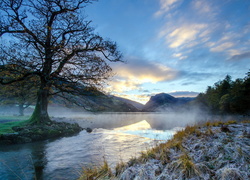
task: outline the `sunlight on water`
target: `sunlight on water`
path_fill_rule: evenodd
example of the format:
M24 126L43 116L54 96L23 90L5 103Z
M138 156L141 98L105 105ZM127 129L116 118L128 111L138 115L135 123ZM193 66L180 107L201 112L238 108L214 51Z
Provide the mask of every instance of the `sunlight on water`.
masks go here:
M141 130L151 129L151 127L149 123L145 120L144 120L142 121L141 121L137 123L132 124L127 126L124 126L119 128L115 128L114 131L124 131L128 130L132 131Z
M84 131L75 136L62 138L52 141L46 141L6 147L0 147L0 179L32 179L34 176L34 165L40 167L41 179L61 179L59 180L68 179L77 179L78 173L81 169L82 166L95 165L102 165L104 157L108 162L111 167L115 167L116 163L121 161L126 162L132 157L140 156L141 152L151 148L158 144L158 142L163 142L168 140L181 128L177 128L165 130L157 130L152 128L148 120L136 121L136 123L128 125L127 121L124 118L122 122L127 123L121 127L117 126L113 129L95 128L91 134ZM119 115L115 114L115 117L124 117L124 115ZM128 115L128 120L130 120L132 116ZM18 163L12 160L14 159L18 160ZM170 123L170 127L174 126Z
M164 141L168 140L173 137L174 133L176 133L176 128L172 130L169 130L165 131L152 129L149 123L145 120L144 120L137 123L130 125L118 128L115 128L114 131L116 132L128 134L134 135L142 137L151 139L152 140L160 140Z

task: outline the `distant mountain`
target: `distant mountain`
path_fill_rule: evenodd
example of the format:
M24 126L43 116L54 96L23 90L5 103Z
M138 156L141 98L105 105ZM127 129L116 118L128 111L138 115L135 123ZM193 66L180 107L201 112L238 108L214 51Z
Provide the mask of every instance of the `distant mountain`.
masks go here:
M139 110L142 110L144 106L144 105L138 102L130 100L130 99L123 98L115 96L109 96L112 97L120 101L124 102L133 106Z
M64 106L69 108L81 110L87 110L97 112L136 112L141 111L132 105L133 104L139 105L134 102L131 104L127 102L129 102L129 100L128 99L125 103L125 99L116 97L114 96L108 96L100 92L92 92L85 96L78 96L70 94L63 94L63 98L61 95L54 96L51 100L51 103L54 105Z
M142 111L147 112L170 111L175 110L195 99L195 98L184 97L180 98L176 98L168 94L164 93L159 93L161 94L156 94L156 95L151 97L149 101L147 102L142 110Z
M77 110L88 110L96 112L149 112L170 111L177 110L185 105L195 99L195 98L184 97L180 98L176 98L168 94L164 93L159 94L152 96L148 102L144 105L135 101L115 96L110 95L106 95L102 92L95 90L83 92L82 91L81 95L63 94L59 94L55 96L50 100L52 105L68 107Z

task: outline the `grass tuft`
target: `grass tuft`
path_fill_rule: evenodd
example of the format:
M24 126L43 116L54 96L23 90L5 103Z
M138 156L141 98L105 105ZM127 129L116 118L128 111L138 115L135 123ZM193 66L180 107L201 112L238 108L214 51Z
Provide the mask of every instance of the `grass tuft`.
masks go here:
M189 155L187 153L183 153L179 158L180 167L182 170L184 178L189 178L200 174L197 167L196 166Z
M121 174L127 167L127 164L122 161L116 165L115 170L115 176L117 176Z
M98 167L84 167L82 168L82 172L80 178L77 180L89 180L106 179L110 179L112 177L112 173L106 160L104 160L104 162L102 166Z

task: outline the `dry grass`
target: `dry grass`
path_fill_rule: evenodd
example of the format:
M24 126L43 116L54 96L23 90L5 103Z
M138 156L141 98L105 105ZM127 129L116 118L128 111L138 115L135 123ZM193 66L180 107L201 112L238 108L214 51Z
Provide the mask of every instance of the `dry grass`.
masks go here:
M115 170L115 176L117 176L121 174L127 167L127 164L121 161L121 162L116 165Z
M163 166L174 162L174 168L177 169L181 172L182 179L188 179L195 176L201 177L201 174L209 174L211 170L207 166L203 165L195 164L193 160L187 152L187 150L183 144L184 140L190 135L194 137L195 136L199 138L206 136L212 136L218 132L212 128L216 126L218 127L222 125L228 125L238 123L232 120L227 122L218 121L214 122L207 122L204 124L199 126L197 125L192 126L188 126L184 129L178 132L174 135L172 139L165 143L159 144L155 147L141 153L141 156L137 158L133 157L126 163L122 162L118 163L115 169L115 176L112 176L111 172L106 162L101 168L89 169L85 170L84 173L86 178L81 177L80 179L84 179L88 180L99 179L95 177L100 177L103 179L107 178L112 179L112 177L116 177L123 173L126 168L139 164L145 163L152 159L160 160ZM243 153L245 156L245 152L240 146L237 150L239 155L243 156ZM177 153L181 154L177 159L173 159L173 157L171 154L173 151ZM240 177L239 174L232 171L231 173L236 177Z
M181 169L182 173L184 177L185 178L189 178L195 176L200 175L198 168L196 166L191 158L188 154L188 152L187 154L186 152L182 154L179 158L179 166Z
M214 133L210 127L209 126L205 132L205 135L211 136L209 135L214 135Z
M206 122L205 124L207 127L211 127L211 126L215 127L216 126L220 126L224 124L224 122L220 121L216 121L212 122L208 121L210 122Z
M240 122L242 123L250 123L250 120L244 120L242 121Z
M98 167L91 167L93 166L88 167L84 167L82 168L82 172L80 178L77 180L90 180L107 179L111 179L112 175L113 176L110 168L109 167L109 166L106 160L104 160L104 162L102 166Z
M214 127L224 125L236 124L239 123L235 120L230 120L225 122L221 121L215 121L211 122L209 121L205 123L205 126L209 127L213 126Z
M128 163L129 166L131 166L138 163L144 163L148 161L150 159L154 159L161 160L162 163L165 164L170 161L169 154L169 149L172 148L178 151L184 151L184 147L182 145L183 138L186 137L191 134L195 134L198 136L202 135L201 134L201 132L199 131L197 126L188 126L183 130L179 131L174 135L173 139L168 141L168 142L160 144L157 146L151 149L146 151L147 152L142 152L140 157L138 158L131 158L129 162Z

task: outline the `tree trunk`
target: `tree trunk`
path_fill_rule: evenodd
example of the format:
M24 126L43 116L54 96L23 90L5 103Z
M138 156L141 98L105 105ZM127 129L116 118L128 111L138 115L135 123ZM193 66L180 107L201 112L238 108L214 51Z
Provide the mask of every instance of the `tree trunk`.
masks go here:
M21 103L18 105L19 109L19 116L24 116L24 111L25 107L24 109L24 105L25 104Z
M30 122L34 124L43 124L48 122L51 121L48 114L48 103L49 91L49 87L41 86L38 92L38 94L36 106L32 115L30 119Z

